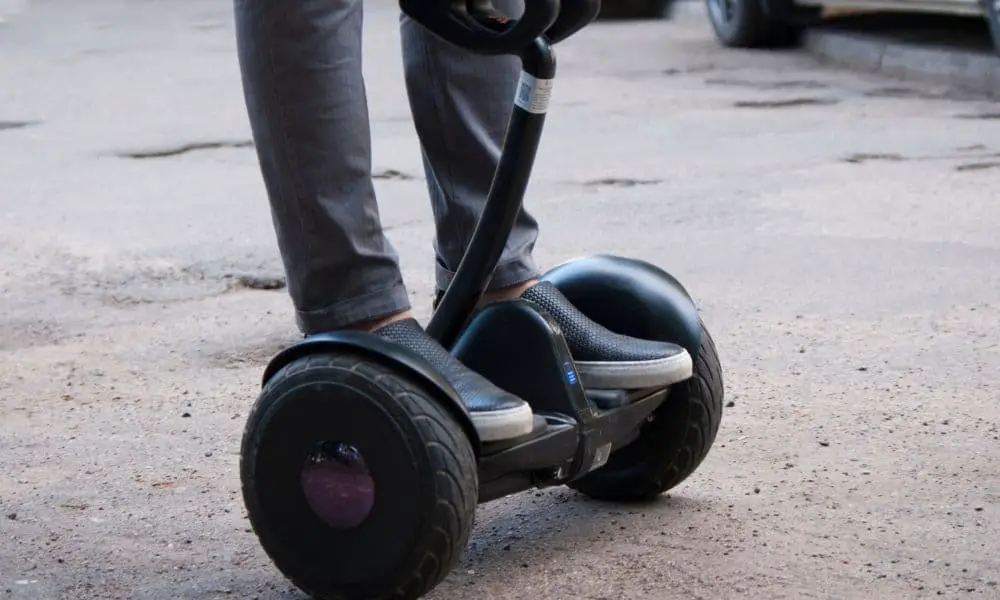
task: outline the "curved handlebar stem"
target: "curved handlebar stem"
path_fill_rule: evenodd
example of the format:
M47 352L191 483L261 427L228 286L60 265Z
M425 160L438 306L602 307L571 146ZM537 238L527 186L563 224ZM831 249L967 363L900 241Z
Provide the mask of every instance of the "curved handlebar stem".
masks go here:
M560 0L526 0L524 12L519 19L512 19L496 10L490 0L399 0L399 6L404 13L440 39L462 48L479 54L492 55L518 54L555 23L560 11Z
M598 15L602 5L600 0L563 0L558 17L554 23L546 30L545 35L549 42L554 44L564 40L582 29L593 21Z
M451 348L475 311L478 302L491 279L521 208L538 149L548 103L548 91L555 74L555 59L550 43L541 35L520 52L522 72L503 142L502 149L490 189L475 229L453 278L443 295L426 330L446 348Z

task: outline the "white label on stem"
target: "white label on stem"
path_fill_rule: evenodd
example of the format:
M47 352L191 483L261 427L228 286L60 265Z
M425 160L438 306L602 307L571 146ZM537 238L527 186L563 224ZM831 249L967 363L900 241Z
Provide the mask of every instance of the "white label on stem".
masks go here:
M522 71L519 80L515 97L515 104L524 110L534 114L546 114L551 94L553 79L540 79Z

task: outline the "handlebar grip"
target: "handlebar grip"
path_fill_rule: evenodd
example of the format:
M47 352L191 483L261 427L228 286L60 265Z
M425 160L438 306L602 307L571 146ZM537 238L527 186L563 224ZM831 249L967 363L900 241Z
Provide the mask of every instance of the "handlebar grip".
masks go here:
M599 14L602 4L601 0L569 0L561 5L557 19L546 31L545 35L551 44L555 44L571 36L592 22Z
M399 0L400 8L404 13L440 39L473 52L490 55L516 54L549 29L559 16L560 0L525 0L525 10L519 19L510 19L495 9L490 0Z

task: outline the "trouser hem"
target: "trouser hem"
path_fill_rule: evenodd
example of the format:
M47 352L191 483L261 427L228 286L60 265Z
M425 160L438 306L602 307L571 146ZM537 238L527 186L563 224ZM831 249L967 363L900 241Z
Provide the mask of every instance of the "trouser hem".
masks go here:
M490 282L485 290L490 292L522 283L540 277L541 274L532 257L521 257L498 265ZM441 292L446 289L456 274L440 264L436 262L436 270L435 274L437 291Z
M347 328L353 325L376 320L410 309L411 307L405 286L398 284L389 288L375 291L337 302L319 309L309 310L296 310L296 321L301 332L307 335Z

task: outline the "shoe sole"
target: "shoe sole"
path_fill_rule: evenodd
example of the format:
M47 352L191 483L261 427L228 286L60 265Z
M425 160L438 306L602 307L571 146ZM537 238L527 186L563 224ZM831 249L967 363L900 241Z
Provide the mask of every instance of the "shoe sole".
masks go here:
M690 378L693 374L693 361L687 351L675 355L652 361L583 361L574 363L582 384L585 388L600 389L634 389L672 385ZM482 442L503 441L531 434L533 427L533 412L527 402L516 407L502 410L470 412L471 419Z
M693 376L693 362L689 352L684 352L660 359L648 361L575 361L577 371L583 388L600 389L637 389L671 385L688 379Z
M481 442L492 442L508 440L530 434L533 430L534 423L532 409L526 402L516 407L500 410L470 412L472 422L480 436Z

